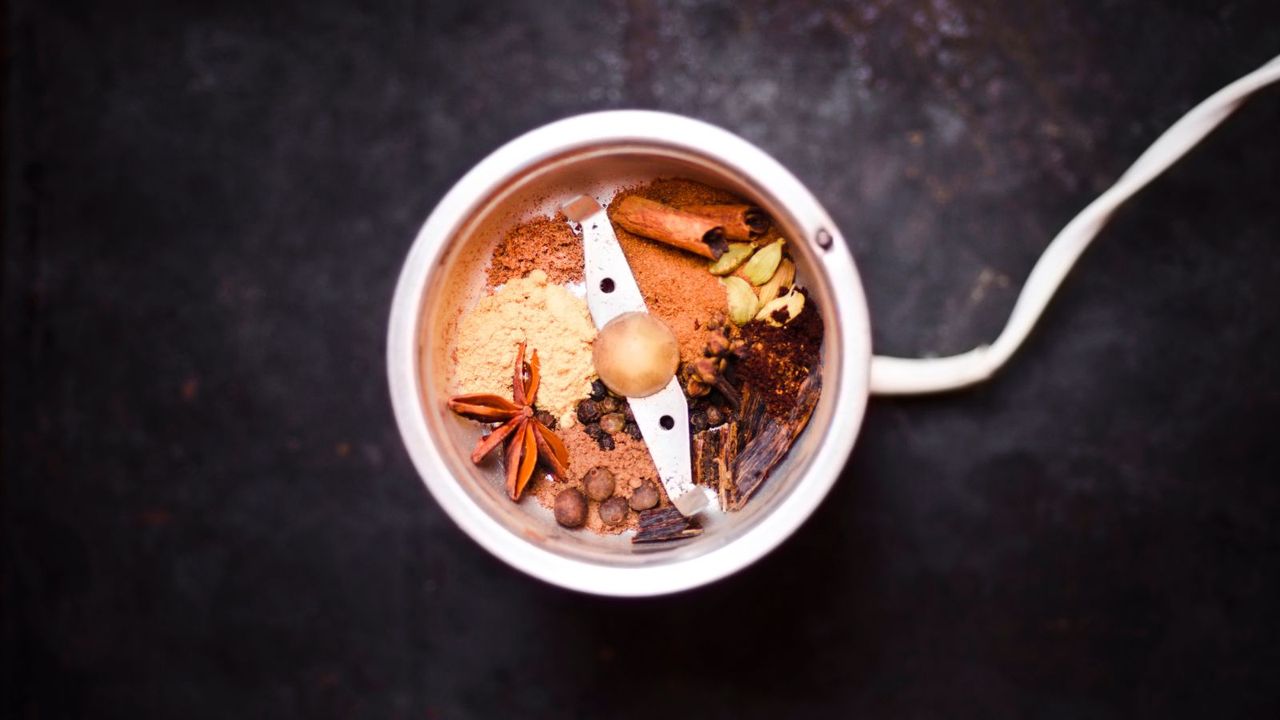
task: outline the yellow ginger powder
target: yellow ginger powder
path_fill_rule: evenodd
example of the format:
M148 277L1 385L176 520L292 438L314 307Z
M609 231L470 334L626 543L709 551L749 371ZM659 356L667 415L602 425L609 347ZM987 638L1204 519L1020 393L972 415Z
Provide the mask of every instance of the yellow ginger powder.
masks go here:
M511 398L513 367L519 341L527 342L527 357L537 349L541 370L541 380L536 399L536 406L551 413L565 426L573 425L573 409L578 401L589 395L595 372L592 357L592 343L597 333L586 303L562 286L548 283L548 276L541 270L533 270L527 277L511 279L495 292L479 300L474 308L460 317L454 352L455 365L452 383L460 393L491 393Z

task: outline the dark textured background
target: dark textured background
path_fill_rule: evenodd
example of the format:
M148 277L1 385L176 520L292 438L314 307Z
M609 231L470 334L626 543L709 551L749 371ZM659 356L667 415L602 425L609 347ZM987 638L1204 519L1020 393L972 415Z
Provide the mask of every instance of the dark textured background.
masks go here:
M989 386L940 398L872 402L854 459L834 493L791 541L752 568L702 591L642 602L608 601L560 591L511 572L462 535L427 496L398 442L383 373L384 323L397 270L418 225L452 182L496 145L548 120L603 107L654 107L701 117L744 135L784 161L826 202L853 247L869 294L878 350L900 354L959 351L995 336L1027 271L1052 234L1193 103L1280 51L1280 6L1273 2L870 1L842 7L802 2L439 2L72 3L13 0L6 16L3 332L3 717L676 717L1106 717L1153 716L1276 717L1280 709L1280 336L1280 89L1259 98L1122 212L1086 256L1025 350Z

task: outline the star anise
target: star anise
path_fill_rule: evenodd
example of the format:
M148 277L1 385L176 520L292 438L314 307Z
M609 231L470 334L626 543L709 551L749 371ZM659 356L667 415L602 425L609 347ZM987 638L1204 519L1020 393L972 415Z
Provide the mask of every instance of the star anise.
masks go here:
M513 376L513 402L492 394L471 394L456 396L448 401L449 408L463 417L485 423L503 423L478 442L471 455L472 462L478 464L505 439L506 481L508 493L513 500L518 499L531 478L538 459L542 460L552 475L561 480L568 479L568 452L561 440L535 417L534 403L540 380L540 368L537 351L533 351L527 364L524 359L526 346L522 341L518 347Z

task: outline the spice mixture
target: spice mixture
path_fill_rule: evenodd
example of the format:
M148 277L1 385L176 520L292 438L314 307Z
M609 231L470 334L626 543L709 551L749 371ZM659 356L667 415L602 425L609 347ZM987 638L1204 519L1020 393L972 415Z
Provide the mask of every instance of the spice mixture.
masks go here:
M774 418L785 418L794 406L800 387L809 375L811 368L818 364L823 332L822 320L815 311L801 313L793 323L777 327L761 321L751 322L741 328L741 337L745 344L741 360L734 366L732 380L741 383L749 383L762 397L767 415Z
M536 478L531 489L539 503L548 508L553 507L556 496L567 487L583 489L583 478L591 468L603 467L612 469L617 477L615 495L629 500L635 490L647 481L657 488L660 494L660 504L667 504L666 496L657 480L658 475L645 443L626 436L618 437L613 450L607 451L600 448L594 440L576 428L570 431L560 433L571 457L571 480L566 483L553 482L549 477ZM617 533L637 528L638 516L634 511L629 512L625 523L614 526L604 525L599 516L600 501L588 500L589 508L584 528L599 533Z
M806 292L794 285L795 267L777 227L761 212L727 191L680 179L661 179L618 192L607 209L616 235L651 314L673 332L679 351L678 377L690 405L690 442L695 454L695 481L718 491L724 510L739 509L783 458L806 423L820 393L822 319ZM452 351L452 385L463 393L449 403L462 416L496 424L478 443L472 458L477 463L490 453L502 455L513 500L526 490L564 526L605 534L634 530L633 542L664 542L702 533L695 519L683 517L669 502L626 398L609 390L597 376L593 347L597 334L582 293L583 243L564 216L535 218L511 228L496 244L486 271L486 295L460 317Z
M725 291L716 277L708 273L706 259L652 241L615 226L616 234L651 313L665 322L677 337L682 360L689 361L701 355L705 340L701 325L725 310ZM686 180L661 179L647 185L621 191L609 205L612 212L627 196L636 195L677 207L713 203L733 203L742 201L728 192Z
M558 285L570 282L580 282L583 278L583 251L581 239L575 235L563 216L535 218L516 226L507 232L494 250L487 274L489 287L499 286L514 278L524 277L534 270L540 270L545 273L550 283Z
M526 342L531 350L537 350L541 359L542 373L539 408L571 425L571 411L578 400L589 392L594 369L591 352L591 343L596 334L586 302L559 285L551 284L546 272L535 268L527 277L510 279L491 295L481 298L474 308L461 316L453 356L455 363L453 383L461 393L490 393L510 398L512 390L512 351L518 343Z

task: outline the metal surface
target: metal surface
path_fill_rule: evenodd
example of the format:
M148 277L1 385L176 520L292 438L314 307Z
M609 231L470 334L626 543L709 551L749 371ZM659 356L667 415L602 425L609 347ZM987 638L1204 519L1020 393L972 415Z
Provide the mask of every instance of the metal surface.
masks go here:
M562 208L570 222L577 225L583 241L585 282L587 303L597 329L602 329L612 319L626 312L649 312L604 208L591 197L579 196ZM660 391L644 397L627 397L630 406L668 497L681 513L689 517L708 506L708 493L693 483L688 435L689 419L688 403L675 376ZM670 419L665 426L662 421L664 417Z
M458 526L494 555L523 572L564 587L603 595L644 596L675 592L709 583L754 562L792 534L826 496L853 448L866 406L870 343L866 301L853 260L831 217L794 175L754 145L720 128L681 116L645 111L616 111L577 116L534 130L498 149L465 175L444 197L423 226L406 259L393 300L388 337L388 372L393 407L403 440L426 487ZM705 534L675 547L637 548L626 541L564 531L532 509L509 503L459 449L475 435L444 410L445 390L433 379L442 376L451 310L445 291L462 257L520 212L550 212L585 190L601 197L641 177L686 176L736 191L767 211L790 237L814 238L823 229L834 239L827 251L808 243L795 243L796 265L825 321L823 393L807 430L767 484L742 511L725 514L704 512Z

